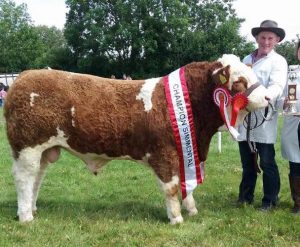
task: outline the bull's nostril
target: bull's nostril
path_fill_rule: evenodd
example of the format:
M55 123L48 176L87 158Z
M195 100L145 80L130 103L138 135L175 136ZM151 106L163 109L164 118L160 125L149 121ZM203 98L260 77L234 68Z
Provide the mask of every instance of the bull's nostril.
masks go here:
M265 95L265 99L268 101L270 101L270 98L266 96Z

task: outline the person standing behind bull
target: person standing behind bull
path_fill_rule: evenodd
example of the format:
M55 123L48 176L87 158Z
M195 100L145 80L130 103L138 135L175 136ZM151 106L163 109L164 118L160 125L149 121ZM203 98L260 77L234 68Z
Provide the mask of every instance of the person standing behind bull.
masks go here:
M284 120L283 127L281 135L281 147L282 157L289 161L289 166L290 170L289 175L289 179L291 194L292 198L294 202L294 206L291 212L296 214L300 213L300 123L300 116L294 115L285 115ZM297 112L300 112L300 66L293 72L297 74L297 78L295 81L297 86L296 95L296 99L298 99L296 106ZM299 39L296 49L296 56L300 62L300 41ZM284 104L284 109L286 108L286 104Z
M251 147L256 148L259 159L259 165L263 172L263 193L262 204L259 210L268 211L276 205L278 201L278 196L280 189L280 177L277 165L275 159L275 152L274 145L276 141L277 131L277 123L278 113L276 112L269 121L263 121L265 110L256 110L251 116L257 116L252 118L257 124L264 123L250 131L248 144L247 137L247 129L242 123L239 127L239 149L242 166L242 177L239 190L238 204L252 204L254 199L254 194L257 177L257 170L255 166L255 155L251 151ZM248 65L251 66L258 78L259 82L267 88L267 97L276 110L277 106L287 82L287 63L284 57L275 52L274 47L285 38L285 31L281 28L279 28L277 22L270 20L266 20L261 23L259 27L252 28L252 34L255 38L258 47L255 51L244 58L243 62Z
M0 106L1 108L4 104L5 98L7 93L6 93L4 84L2 83L0 83Z

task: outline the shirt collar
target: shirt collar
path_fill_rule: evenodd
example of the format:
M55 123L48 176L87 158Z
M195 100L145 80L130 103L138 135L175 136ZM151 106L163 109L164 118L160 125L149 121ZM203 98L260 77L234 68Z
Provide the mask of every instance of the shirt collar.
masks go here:
M256 59L256 57L258 49L256 49L252 54L251 52L252 64L253 64L264 58L272 56L275 52L276 51L272 50L267 54L266 55L261 57L258 59Z

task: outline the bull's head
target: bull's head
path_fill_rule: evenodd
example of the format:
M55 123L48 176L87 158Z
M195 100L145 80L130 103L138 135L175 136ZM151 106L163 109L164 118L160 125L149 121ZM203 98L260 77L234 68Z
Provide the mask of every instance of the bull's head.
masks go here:
M234 55L223 55L223 57L218 60L224 67L217 69L213 72L213 80L216 85L216 89L214 94L215 102L219 105L221 114L224 121L231 134L236 138L237 133L233 129L237 124L241 123L249 111L252 111L257 109L266 107L268 104L266 97L266 88L258 83L258 80L255 74L251 68L241 62L239 58Z

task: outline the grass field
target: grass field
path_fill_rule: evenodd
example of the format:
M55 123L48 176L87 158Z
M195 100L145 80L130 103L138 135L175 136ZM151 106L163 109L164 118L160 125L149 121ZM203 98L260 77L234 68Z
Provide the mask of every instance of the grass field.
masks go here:
M221 155L217 151L216 136L211 144L209 157L206 163L206 181L197 188L194 194L199 212L198 216L190 217L183 210L184 224L173 226L169 225L163 198L154 176L149 168L127 161L113 161L97 176L92 175L85 167L81 161L64 152L59 161L49 167L48 171L43 183L38 202L39 211L34 221L28 224L21 224L15 219L17 208L15 188L11 172L11 161L10 152L5 133L4 123L1 108L0 113L0 241L0 247L13 246L116 246L199 246L203 247L232 246L300 246L300 216L294 216L289 212L292 205L288 183L288 163L281 158L279 146L277 143L277 160L280 168L282 187L280 195L280 203L277 209L268 213L258 211L262 194L261 174L256 189L256 198L254 206L236 207L236 202L241 173L237 144L224 132Z

